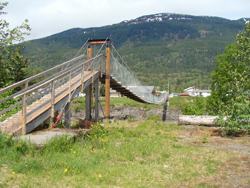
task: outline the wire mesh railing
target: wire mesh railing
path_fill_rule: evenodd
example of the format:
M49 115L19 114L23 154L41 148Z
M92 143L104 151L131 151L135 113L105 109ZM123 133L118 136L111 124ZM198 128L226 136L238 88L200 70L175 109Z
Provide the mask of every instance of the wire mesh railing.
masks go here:
M167 93L166 92L162 94L156 93L155 93L151 90L150 90L140 82L138 78L134 75L134 73L129 70L126 66L127 65L123 65L118 61L117 57L116 59L112 53L111 54L111 70L110 70L112 77L114 77L116 81L122 85L125 88L138 97L144 101L148 103L153 103L157 104L164 103L167 97Z

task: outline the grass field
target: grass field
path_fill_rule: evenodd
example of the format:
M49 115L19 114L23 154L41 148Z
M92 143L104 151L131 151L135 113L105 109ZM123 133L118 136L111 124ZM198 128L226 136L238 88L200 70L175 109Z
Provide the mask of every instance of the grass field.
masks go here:
M146 104L140 103L125 97L120 97L118 98L110 98L110 106L116 107L117 106L126 106L133 107L144 108L149 110L153 108L162 108L163 106L163 104L158 104L160 105L154 104ZM187 103L193 99L193 98L190 97L186 98L178 97L174 97L169 100L169 104L170 104L169 108L179 109L180 108L184 107ZM84 109L85 109L85 97L81 97L77 98L74 98L74 100L72 104L72 108L76 111L78 111ZM95 102L93 99L92 106L93 108L95 103ZM101 100L105 100L104 96L99 99ZM105 102L101 102L101 105L104 106L105 104Z
M38 150L31 144L27 145L21 141L18 142L0 133L0 187L178 187L182 186L195 187L214 187L206 183L206 179L217 176L217 172L225 165L227 160L233 156L227 152L218 152L209 148L198 145L187 144L183 139L176 134L181 128L176 124L164 124L152 118L149 120L128 123L127 121L121 121L104 125L104 129L99 127L94 128L91 135L85 137L86 139L84 147L82 141L82 137L78 137L75 141L67 137L57 138L46 144Z

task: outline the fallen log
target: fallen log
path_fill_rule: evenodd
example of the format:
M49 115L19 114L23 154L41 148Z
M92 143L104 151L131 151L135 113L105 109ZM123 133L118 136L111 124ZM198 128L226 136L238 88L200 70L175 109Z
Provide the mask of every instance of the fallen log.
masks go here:
M219 117L217 116L203 116L187 115L179 115L179 119L178 124L192 125L196 125L213 126L219 126L214 123L214 120Z

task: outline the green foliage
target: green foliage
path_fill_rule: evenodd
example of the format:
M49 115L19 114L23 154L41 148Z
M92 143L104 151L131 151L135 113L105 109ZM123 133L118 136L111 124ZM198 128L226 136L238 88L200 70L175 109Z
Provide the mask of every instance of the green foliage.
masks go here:
M207 141L207 137L208 139L209 135L205 135L202 140L202 143L206 143Z
M4 110L9 107L11 106L20 100L20 98L12 98L4 102L0 103L0 111ZM16 106L18 107L13 108L7 112L1 115L0 116L0 121L2 121L7 118L11 116L12 114L17 113L20 109L21 111L21 106ZM15 90L13 89L11 90L10 90L2 94L0 94L0 100L1 100L15 93Z
M210 103L215 104L215 109L217 108L219 115L219 117L216 122L223 128L227 130L231 130L236 131L243 130L250 131L250 103L249 99L250 81L250 58L250 24L249 22L245 24L245 29L244 33L240 32L236 38L236 44L231 45L227 48L226 53L222 55L218 64L217 63L217 68L212 76L213 82L213 88L212 93L213 101ZM218 74L222 74L221 78Z
M202 97L196 97L191 99L193 100L186 104L186 105L182 110L182 114L185 115L203 115L206 110L206 99Z
M55 137L50 140L44 145L39 149L39 154L42 155L48 155L49 153L58 152L66 152L70 151L71 147L71 143L72 145L74 142L74 138L72 136L64 135L65 136Z
M169 108L178 109L183 109L186 105L188 103L192 100L194 99L190 97L186 98L187 97L174 97L170 99L169 100L169 106L170 104Z
M92 139L96 139L105 138L103 137L107 136L108 132L106 128L105 130L105 128L100 121L96 124L98 125L91 125L91 129L90 127L91 133L86 135L87 138Z
M160 115L153 116L155 115L151 114L148 116L147 115L147 120L156 121L154 122L161 121L161 119Z
M24 41L24 35L28 35L29 33L25 31L30 31L31 29L28 24L28 20L25 20L22 25L16 27L12 29L8 29L9 25L6 21L1 19L0 22L0 76L1 74L0 81L0 88L19 81L27 76L26 67L27 69L28 63L27 58L23 58L25 57L21 54L21 49L24 48L19 45L16 47L15 43L17 42L19 43L23 41ZM9 3L0 3L0 15L5 14L7 13L2 11L7 5Z
M135 120L135 116L129 115L129 117L127 119L128 123L134 122Z
M100 86L100 96L105 96L105 86L106 85L102 84Z
M22 156L28 154L34 155L35 147L35 145L30 143L31 142L26 142L26 140L24 140L17 138L13 138L13 136L11 135L6 135L5 133L1 133L0 131L0 161L1 163L1 158L4 160L9 159L7 160L14 161L19 161L21 157Z

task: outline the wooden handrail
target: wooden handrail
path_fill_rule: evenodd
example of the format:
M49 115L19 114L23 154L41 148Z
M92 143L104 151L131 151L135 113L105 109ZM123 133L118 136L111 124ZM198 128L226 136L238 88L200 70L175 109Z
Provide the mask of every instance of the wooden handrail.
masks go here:
M54 67L42 72L30 77L16 83L1 89L0 90L0 94L4 93L5 92L15 88L33 80L45 75L59 68L63 67L63 66L68 64L72 62L82 58L84 57L88 57L88 56L84 54L80 56L79 56L76 58L74 58L68 61Z
M44 86L45 85L49 84L49 83L53 81L51 80L56 80L67 74L71 71L75 71L76 70L84 64L89 63L87 62L92 61L91 63L95 62L93 60L102 56L102 54L99 55L93 58L81 63L76 66L75 66L67 71L63 73L62 74L55 77L47 81L40 85L35 87L20 94L14 97L15 98L21 97L22 96L26 94L28 94Z

